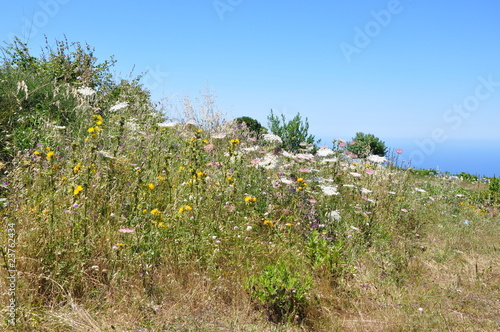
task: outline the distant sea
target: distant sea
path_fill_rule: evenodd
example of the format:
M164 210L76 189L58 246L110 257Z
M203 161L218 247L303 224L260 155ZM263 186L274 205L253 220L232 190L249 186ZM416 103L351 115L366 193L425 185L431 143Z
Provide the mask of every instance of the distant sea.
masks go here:
M385 139L381 136L380 138L390 150L389 155L395 154L394 149L402 149L403 151L398 157L398 164L405 162L403 166L421 169L434 169L444 173L457 174L464 172L481 176L486 176L491 177L495 176L500 177L500 140L477 140L449 139L441 143L437 143L427 138L405 139L389 138ZM316 137L321 139L321 145L332 147L332 140L335 138L327 137Z

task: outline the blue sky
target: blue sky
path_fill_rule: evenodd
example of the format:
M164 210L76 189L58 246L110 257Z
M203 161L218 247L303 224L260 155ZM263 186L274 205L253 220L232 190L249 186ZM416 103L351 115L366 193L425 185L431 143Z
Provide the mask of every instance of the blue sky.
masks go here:
M36 1L1 1L0 32L4 41L17 34L35 50L44 45L44 35L52 42L65 36L71 41L87 42L96 49L97 56L103 61L113 54L118 62L115 68L119 76L126 77L134 67L135 74L150 70L143 80L155 99L188 95L194 98L207 87L215 91L219 108L231 118L248 115L266 125L270 108L290 118L298 113L309 119L311 133L321 138L351 138L358 131L377 135L394 147L406 147L407 157L424 165L432 165L433 156L444 152L447 146L465 141L489 142L491 151L499 152L500 94L500 1L447 1L413 0L356 1L172 0L112 1L40 0ZM496 164L497 160L491 157L484 162Z

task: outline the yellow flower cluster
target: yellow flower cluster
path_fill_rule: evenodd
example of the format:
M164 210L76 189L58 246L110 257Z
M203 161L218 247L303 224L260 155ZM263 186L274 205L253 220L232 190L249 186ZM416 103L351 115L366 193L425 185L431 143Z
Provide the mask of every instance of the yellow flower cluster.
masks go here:
M264 223L266 225L270 227L273 227L274 225L273 221L269 220L265 220Z
M87 132L91 134L92 138L96 139L98 137L97 132L98 134L101 130L100 125L103 125L103 119L101 115L93 115L93 116L95 119L95 126L91 127L87 129Z
M181 214L185 212L185 211L189 211L192 210L192 207L188 205L186 205L182 207L177 211Z
M79 195L82 190L83 192L83 187L80 185L79 185L74 189L73 193L75 196Z
M247 195L244 200L245 200L246 203L256 202L257 200L257 198L253 196L249 195Z
M79 173L80 169L81 170L82 165L81 163L77 163L79 164L73 168L73 173L75 174Z
M297 188L297 191L300 191L304 189L307 185L307 184L304 180L303 178L298 178L297 181L299 185Z

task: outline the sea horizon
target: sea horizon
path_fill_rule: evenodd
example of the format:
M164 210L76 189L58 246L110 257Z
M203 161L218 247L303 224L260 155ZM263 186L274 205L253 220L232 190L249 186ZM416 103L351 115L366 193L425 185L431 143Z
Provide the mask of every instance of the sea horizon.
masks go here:
M386 138L380 137L388 149L387 156L396 155L395 149L403 149L402 153L398 155L398 164L407 167L413 167L417 169L433 169L443 173L449 173L453 175L459 174L463 172L479 176L493 177L500 175L500 165L499 161L500 149L500 139L491 140L483 139L449 139L441 143L437 143L427 138ZM332 147L332 142L335 138L328 136L318 136L316 138L321 140L319 146L325 146Z

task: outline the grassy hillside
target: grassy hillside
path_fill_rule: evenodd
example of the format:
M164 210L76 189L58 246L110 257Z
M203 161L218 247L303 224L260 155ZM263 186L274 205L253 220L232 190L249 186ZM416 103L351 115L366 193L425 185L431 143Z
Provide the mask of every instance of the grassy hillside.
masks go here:
M40 59L31 57L26 46L19 43L9 48L0 73L2 137L2 152L0 197L2 260L1 278L2 328L21 331L412 331L495 331L500 329L500 251L499 182L495 179L464 179L398 167L397 158L352 160L341 141L313 153L307 145L293 154L280 148L278 140L266 135L257 138L238 123L222 121L209 98L198 104L185 100L181 111L153 105L137 80L114 82L107 73L112 63L97 64L91 49L62 42Z

